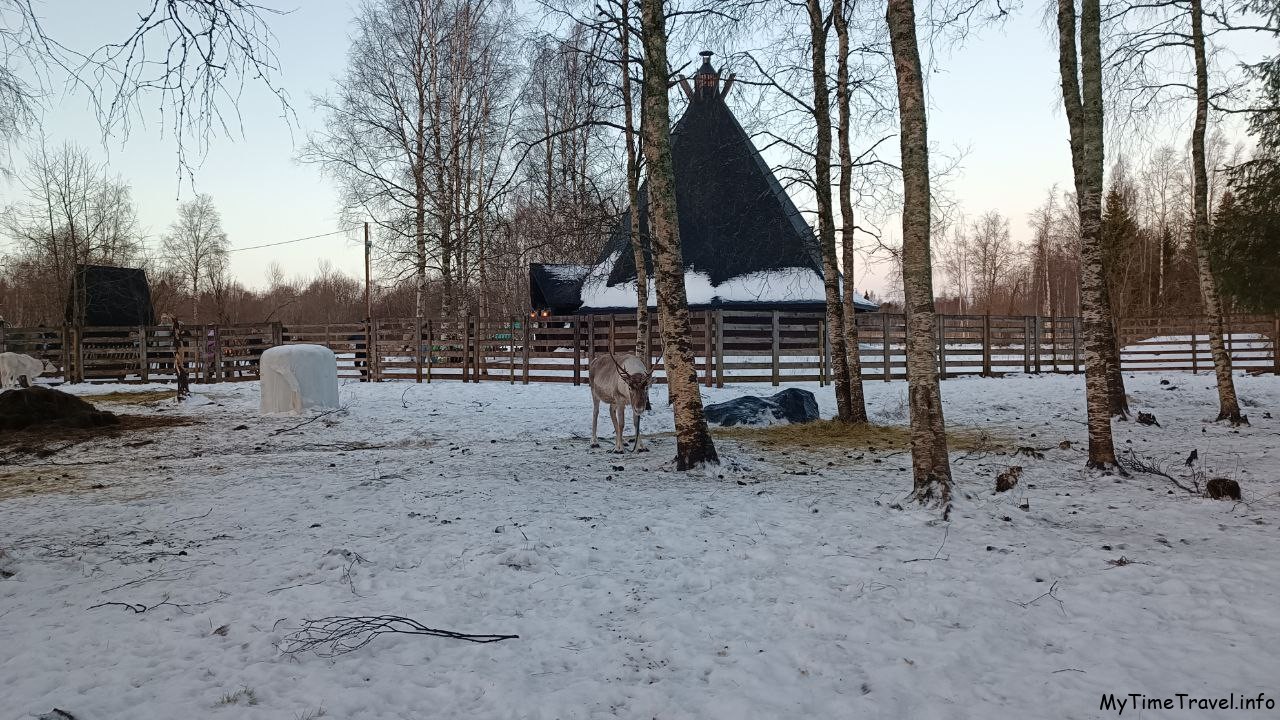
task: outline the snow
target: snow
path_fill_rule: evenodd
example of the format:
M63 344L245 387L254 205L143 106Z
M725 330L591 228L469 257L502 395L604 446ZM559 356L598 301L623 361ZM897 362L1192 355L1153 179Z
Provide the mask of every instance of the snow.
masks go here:
M261 382L260 412L265 413L298 413L311 408L329 409L338 408L337 374L336 357L332 351L322 345L297 344L272 347L262 353L260 366Z
M907 502L911 460L901 451L766 450L719 435L722 467L685 475L672 470L672 419L659 394L643 426L654 452L621 456L588 449L589 388L560 385L349 383L340 388L344 410L298 427L303 418L258 416L256 383L196 386L204 404L103 405L118 412L190 415L199 425L148 430L146 446L133 436L105 439L0 466L0 567L15 575L0 581L0 694L4 717L25 718L61 708L80 718L299 718L322 709L333 718L1102 718L1101 694L1276 695L1279 579L1280 425L1280 378L1236 377L1252 427L1218 425L1212 376L1169 372L1126 376L1134 408L1155 413L1161 426L1116 423L1117 446L1168 462L1171 474L1186 477L1180 460L1195 448L1210 473L1240 480L1248 505L1192 498L1156 475L1121 479L1084 470L1083 377L1058 375L952 379L942 384L948 424L982 427L1043 452L1043 459L969 450L951 455L960 495L949 524ZM276 645L305 618L382 613L408 616L429 626L471 633L514 633L521 638L482 646L432 637L382 636L355 652L333 658L282 655ZM869 382L868 403L876 422L905 424L905 383ZM1014 463L1026 469L1013 492L992 495L994 475ZM1123 717L1271 717L1268 713L1146 713ZM741 385L703 391L710 402L760 390ZM830 387L794 383L815 393L826 416L835 409ZM86 395L152 386L63 386ZM143 603L137 612L103 602Z
M825 292L822 275L809 268L795 267L747 274L731 278L715 286L707 273L692 269L686 270L684 278L688 305L713 305L729 303L825 303ZM632 308L636 307L636 281L608 285L608 276L620 256L618 251L587 273L582 286L582 307L591 309ZM656 307L657 295L655 281L650 277L648 297L652 307Z

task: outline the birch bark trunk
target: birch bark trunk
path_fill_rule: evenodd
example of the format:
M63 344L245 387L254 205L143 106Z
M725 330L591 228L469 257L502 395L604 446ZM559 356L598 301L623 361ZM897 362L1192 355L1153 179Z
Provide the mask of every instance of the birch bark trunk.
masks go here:
M1231 357L1225 345L1222 305L1208 257L1210 226L1208 203L1208 178L1205 143L1208 114L1208 78L1203 19L1202 0L1191 0L1192 40L1195 63L1196 87L1196 112L1192 138L1192 152L1194 183L1193 203L1194 221L1192 241L1195 246L1197 273L1209 326L1210 347L1214 365L1220 408L1217 420L1228 420L1233 426L1248 423L1247 417L1241 413L1232 375Z
M639 160L637 148L630 73L630 39L629 0L622 0L619 32L622 69L621 87L624 106L624 130L627 158L627 180L631 219L630 224L630 239L636 271L636 291L637 299L636 322L636 353L652 371L653 360L650 348L650 321L648 307L648 285L649 277L640 235L639 211L640 197Z
M936 337L930 249L930 200L927 125L922 72L917 41L913 0L889 0L886 14L896 74L899 104L901 157L904 191L902 250L902 266L907 332L907 359L911 423L914 496L918 502L942 506L944 518L949 516L952 484L936 360Z
M1101 202L1103 171L1100 20L1099 0L1083 0L1080 27L1082 63L1076 51L1076 18L1074 0L1058 0L1059 64L1064 105L1069 124L1073 171L1080 222L1080 297L1089 445L1088 467L1103 469L1117 467L1113 442L1108 381L1107 342L1110 319L1107 312L1101 246ZM1079 79L1082 64L1084 68L1084 94Z
M853 422L850 406L849 373L846 354L840 350L844 341L844 314L840 290L839 269L840 264L835 245L834 214L831 192L831 137L830 104L826 63L828 30L821 0L806 0L810 28L812 75L814 100L813 113L816 129L815 165L814 176L818 215L818 234L822 257L828 333L832 340L831 359L834 389L837 403L837 418L844 422Z
M833 0L832 9L833 21L838 37L837 93L840 173L839 182L843 268L842 306L844 326L843 339L832 335L833 354L843 351L846 361L849 422L858 423L868 422L861 371L861 362L854 296L854 230L852 198L852 154L850 144L850 125L851 103L849 81L849 35L847 19L844 15L844 0Z
M706 463L718 463L718 458L705 418L696 375L674 189L674 172L671 154L668 86L667 39L663 0L641 0L641 15L644 52L643 117L643 153L648 162L649 212L650 237L665 354L666 372L675 420L677 449L676 460L678 470L688 470Z

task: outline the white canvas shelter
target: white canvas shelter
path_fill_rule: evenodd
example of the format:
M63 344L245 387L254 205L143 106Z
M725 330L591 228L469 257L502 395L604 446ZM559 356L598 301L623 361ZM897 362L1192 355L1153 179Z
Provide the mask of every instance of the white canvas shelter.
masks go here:
M263 414L276 413L299 413L310 408L338 408L336 357L332 351L320 345L299 344L273 347L263 352L261 359L261 400L260 409Z

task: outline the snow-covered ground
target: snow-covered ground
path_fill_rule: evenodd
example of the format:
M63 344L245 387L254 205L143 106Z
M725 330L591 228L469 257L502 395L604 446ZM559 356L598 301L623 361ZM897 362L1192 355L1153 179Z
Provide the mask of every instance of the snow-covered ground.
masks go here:
M983 428L1044 453L1043 459L985 451L952 454L961 496L949 524L903 501L910 485L909 455L899 451L767 450L721 437L722 468L687 475L671 471L672 437L655 437L651 454L617 456L589 448L589 390L568 385L346 384L339 394L347 410L276 435L312 417L260 417L256 383L206 386L189 405L112 406L116 411L188 413L201 423L78 445L42 459L26 456L0 468L0 551L0 656L0 718L28 718L60 707L81 720L171 718L366 718L1100 718L1102 695L1280 697L1280 531L1280 408L1280 378L1237 377L1253 426L1237 430L1207 421L1217 414L1212 375L1146 373L1127 377L1135 408L1156 413L1160 427L1117 423L1117 446L1163 460L1180 480L1191 449L1212 472L1239 480L1247 505L1191 497L1160 476L1112 477L1085 471L1082 376L956 378L942 384L949 423ZM481 645L434 637L387 635L338 658L281 654L277 644L306 617L393 614L462 633L518 633L519 639ZM905 384L867 382L869 405L879 423L905 423ZM1280 711L1133 711L1126 718L1271 718ZM994 475L1012 463L1026 468L1012 492L993 496ZM645 432L671 430L657 387ZM710 401L775 389L757 385L704 391ZM829 415L832 390L807 384ZM95 386L76 392L147 389ZM140 603L144 612L102 603Z

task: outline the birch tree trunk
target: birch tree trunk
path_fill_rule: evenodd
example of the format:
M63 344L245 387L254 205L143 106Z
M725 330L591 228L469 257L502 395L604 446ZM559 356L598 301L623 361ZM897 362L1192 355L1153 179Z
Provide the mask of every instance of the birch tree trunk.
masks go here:
M952 484L936 360L936 338L930 250L930 193L927 127L922 73L917 41L913 0L889 0L886 15L896 74L899 104L901 158L904 189L902 248L902 270L907 332L907 359L915 500L925 504L935 504L943 508L943 518L949 516Z
M821 0L806 0L810 29L812 72L814 101L813 110L816 132L814 183L818 210L818 234L822 257L827 325L833 351L831 360L838 419L844 422L853 422L850 407L849 374L846 355L841 349L844 336L843 306L840 292L839 261L835 246L834 213L831 192L831 144L830 103L826 62L828 30Z
M1129 410L1126 391L1121 370L1119 349L1116 331L1116 320L1112 311L1111 297L1105 281L1106 275L1106 265L1105 252L1101 251L1101 231L1099 231L1099 242L1103 265L1103 289L1104 301L1101 308L1105 318L1105 329L1106 333L1105 352L1107 367L1107 383L1109 410L1114 419L1128 420ZM1101 113L1099 113L1099 127L1101 127ZM1100 141L1098 147L1103 147Z
M843 267L843 314L844 330L843 339L831 334L833 353L843 352L846 359L849 412L848 422L866 423L868 419L861 373L861 363L854 297L854 230L852 198L852 156L850 144L850 124L851 102L849 82L849 31L843 0L833 0L832 13L838 41L837 93L840 173L839 184L841 214Z
M673 162L671 157L668 85L667 40L663 0L642 0L642 31L644 48L643 123L643 152L648 161L649 211L650 236L664 346L666 371L675 419L678 470L688 470L706 463L718 463L718 458L705 418L696 376L675 195Z
M1080 77L1081 63L1076 50L1076 20L1074 0L1058 0L1059 64L1064 105L1069 124L1073 171L1080 222L1080 296L1089 444L1088 467L1102 469L1117 467L1113 442L1108 384L1107 337L1110 320L1107 312L1101 246L1101 203L1103 172L1100 21L1099 0L1082 0L1080 43L1084 69L1084 93L1082 97Z
M1241 414L1231 371L1231 358L1225 346L1222 305L1210 264L1208 253L1210 226L1208 204L1208 179L1205 144L1208 114L1208 77L1203 20L1202 0L1190 0L1196 83L1196 113L1192 136L1193 192L1194 219L1192 241L1195 246L1197 273L1209 326L1210 344L1214 365L1220 408L1217 420L1228 420L1233 425L1248 424L1247 417Z
M637 297L636 322L636 353L652 372L653 359L650 349L650 321L648 309L648 271L641 242L639 216L640 198L639 159L637 149L630 72L630 23L628 11L631 0L622 0L619 32L622 75L621 85L624 107L624 136L627 158L627 185L630 210L630 240L636 272L636 293Z

